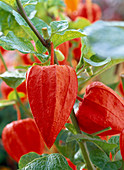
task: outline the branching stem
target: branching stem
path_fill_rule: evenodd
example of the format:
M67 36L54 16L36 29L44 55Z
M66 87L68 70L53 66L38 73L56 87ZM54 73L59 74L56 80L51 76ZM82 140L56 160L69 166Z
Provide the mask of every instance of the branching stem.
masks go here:
M49 44L47 42L42 36L32 23L29 19L22 5L20 0L16 0L16 2L20 11L19 11L21 15L32 30L41 42L46 48L49 48Z

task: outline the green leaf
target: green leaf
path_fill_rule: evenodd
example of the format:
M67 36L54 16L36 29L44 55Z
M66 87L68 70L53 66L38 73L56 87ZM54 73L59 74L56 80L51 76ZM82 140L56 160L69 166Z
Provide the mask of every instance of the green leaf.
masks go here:
M18 37L22 36L26 38L28 37L26 33L24 31L19 25L16 21L14 16L13 15L13 11L14 11L12 7L3 2L0 1L0 16L3 16L1 17L0 18L0 31L6 35L9 31L13 31L15 35L20 36Z
M13 105L16 104L16 101L8 100L0 100L0 108L7 106Z
M74 134L78 134L77 133L73 125L69 123L66 123L65 126L68 130Z
M88 59L93 55L95 54L92 50L88 40L87 37L82 37L81 40L82 45L81 50L81 56L87 58Z
M82 37L81 40L82 47L81 48L81 55L80 60L76 68L76 73L84 64L84 60L85 62L85 66L88 62L88 66L90 64L91 65L96 64L90 60L90 57L94 55L94 53L91 49L91 47L87 38L88 37Z
M8 95L8 99L11 100L17 100L17 97L15 91L11 91ZM18 92L18 96L21 98L25 97L25 93L21 92Z
M20 70L26 70L26 71L32 66L26 65L18 65L20 66L16 66L15 69L20 69L18 70L22 69Z
M27 40L20 38L16 37L13 32L10 31L7 35L8 36L1 36L0 39L0 44L4 49L9 50L14 50L16 49L23 53L35 53L34 47L33 47L32 43L28 40Z
M94 144L90 142L87 142L87 146L89 153L90 158L93 164L100 168L100 169L104 168L105 164L109 161L109 158L106 154L106 153L101 150Z
M20 169L24 168L27 164L35 159L40 157L40 155L34 152L30 152L30 153L24 155L20 158L19 163L19 169Z
M65 57L61 51L59 50L54 49L54 51L56 55L58 61L62 61L66 58Z
M109 87L114 90L115 90L119 83L120 82L115 82L117 83L107 84L108 88Z
M42 36L43 35L42 30L42 28L47 27L48 33L50 37L51 35L51 31L50 26L49 26L42 20L36 17L34 17L31 21L36 28L39 32Z
M15 18L15 19L19 25L23 28L26 33L36 42L38 39L34 33L23 18L22 16L15 11L14 12L14 9L12 13ZM43 27L47 27L49 35L51 35L51 30L49 26L42 20L36 17L32 18L31 21L32 23L42 36L43 34L42 33L42 29Z
M16 8L16 0L0 0L3 2L7 3L7 4L12 6L12 7Z
M61 32L67 29L68 27L68 21L64 20L60 20L62 21L54 21L50 23L52 35L56 33Z
M19 38L15 36L13 32L10 32L6 35L8 36L1 36L0 39L0 44L4 49L9 50L13 50L17 49L19 51L23 53L30 53L35 54L40 61L44 63L45 62L48 60L49 56L44 54L37 53L34 49L34 48L31 42L30 41L23 38ZM41 53L45 51L45 49L44 48L40 49L43 51L40 51Z
M81 139L85 141L88 141L93 143L97 146L100 147L101 150L104 150L104 152L109 152L113 150L113 149L117 147L117 144L109 143L108 143L104 140L99 139L99 137L92 137L94 138L90 137L89 137L83 134L77 134L79 135L74 135L70 137L68 137L66 141L69 142L76 140L79 141Z
M63 156L57 153L53 153L55 154L50 154L50 155L35 159L31 162L26 165L26 166L19 170L39 170L43 169L56 170L71 170L71 169L66 160Z
M43 63L44 63L49 59L49 55L41 54L35 53L36 57Z
M119 137L121 136L113 136L109 139L108 143L112 143L117 145L118 146L111 151L112 155L112 156L116 156L114 155L120 150L120 146Z
M17 120L17 113L13 106L11 104L10 106L4 107L1 109L0 110L0 138L2 133L4 127L9 123L15 120Z
M33 19L35 16L37 12L35 9L35 5L30 5L32 4L28 5L30 4L27 5L26 3L26 7L24 9L29 19ZM36 3L37 3L37 2L36 1Z
M78 80L78 87L79 87L83 88L81 87L83 86L89 81L97 76L105 71L113 66L122 62L124 62L124 59L111 59L111 61L104 66L100 67L101 68L97 67L99 68L95 71L94 70L94 74L90 77L85 77L87 76L81 77L79 77Z
M81 30L66 30L60 33L57 33L52 36L51 41L53 42L54 46L55 49L56 47L64 42L68 41L75 38L86 36L84 32Z
M85 27L90 25L91 24L90 21L85 18L81 18L79 17L74 21L70 21L69 24L69 29L84 29Z
M123 45L124 39L124 29L118 27L120 27L120 26L124 27L124 22L121 22L121 24L118 22L115 23L117 24L109 23L108 25L108 22L98 21L93 24L85 29L85 31L87 35L89 42L92 47L93 51L98 55L102 57L111 57L113 59L120 59L124 58L124 43Z
M115 161L113 162L109 162L105 164L104 168L101 169L103 170L119 170L121 168L122 164L122 162L120 161Z
M115 161L119 161L122 160L122 156L120 150L117 152L116 153L114 157L113 157Z
M13 88L16 88L17 87L25 80L26 76L26 72L22 72L17 70L13 71L7 71L2 74L0 74L0 78L4 81L6 82L6 84Z
M6 11L9 12L11 12L13 8L12 7L7 4L10 4L11 6L11 3L5 4L7 3L3 3L7 1L10 2L7 0L6 1L4 0L2 1L4 2L0 1L0 7ZM13 2L11 0L9 1ZM15 1L16 0L14 0L14 1Z
M41 53L45 53L46 51L46 49L40 41L41 40L37 40L37 42L35 44L37 52L41 54Z
M96 57L98 56L94 55L89 59L88 59L84 57L84 61L92 66L97 67L103 66L104 65L110 62L111 60L111 58L109 57L102 61L98 62L99 61L93 61L98 58Z
M38 0L21 0L21 3L23 6L34 5L38 3Z
M78 152L79 148L78 143L76 141L68 142L67 144L66 140L68 136L72 136L72 133L67 130L61 130L59 134L56 139L55 144L59 152L63 154L61 155L63 155L68 158L73 162L74 162L74 157L77 152Z

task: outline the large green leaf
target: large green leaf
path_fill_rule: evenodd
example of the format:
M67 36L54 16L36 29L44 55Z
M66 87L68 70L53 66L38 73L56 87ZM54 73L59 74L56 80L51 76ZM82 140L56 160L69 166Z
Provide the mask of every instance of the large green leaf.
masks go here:
M19 169L20 169L24 168L27 164L37 158L40 158L40 155L34 152L30 152L30 153L24 155L20 158L19 163Z
M111 57L113 59L119 59L124 58L124 29L123 29L119 27L124 27L124 22L118 22L112 23L114 22L107 23L109 22L98 21L93 24L85 29L85 31L86 33L91 46L92 46L93 51L99 55L99 56L104 57Z
M53 153L55 154L51 154L40 158L35 159L31 162L29 163L24 167L19 170L39 170L43 169L46 170L44 169L48 170L46 169L53 170L71 170L71 169L66 160L63 156L57 153Z
M68 41L75 38L86 36L84 32L81 30L75 30L71 29L73 30L66 30L62 32L54 34L51 39L51 40L54 44L54 47L56 47L64 42Z
M16 88L17 87L25 80L26 76L26 72L21 72L17 70L13 71L7 71L2 74L0 74L0 78L4 81L6 82L6 84L13 88Z
M6 35L8 36L1 36L0 39L0 46L1 46L7 50L14 50L16 49L23 53L35 53L34 47L33 47L32 43L28 40L27 40L20 38L16 37L13 32L10 32Z

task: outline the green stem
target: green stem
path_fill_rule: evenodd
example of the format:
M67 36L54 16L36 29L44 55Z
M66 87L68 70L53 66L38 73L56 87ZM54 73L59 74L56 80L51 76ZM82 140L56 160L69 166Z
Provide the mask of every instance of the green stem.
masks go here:
M107 128L106 128L102 130L91 134L93 136L95 136L107 131L112 129L113 128L109 127Z
M20 11L20 13L29 26L38 38L41 42L46 48L49 48L49 45L42 36L32 23L29 19L22 5L20 0L16 0L16 2Z
M25 107L21 101L17 91L18 90L14 89L18 102L22 108L25 112L25 114L26 114L31 117L32 117L32 113Z
M79 70L76 74L77 74L77 76L85 70L88 66L84 66L83 68Z
M4 66L6 71L8 71L8 69L3 57L0 51L0 57Z
M92 163L89 157L89 153L86 145L86 142L82 140L81 142L78 142L84 158L85 159L88 170L96 170L96 169ZM79 127L77 120L75 116L74 110L73 110L70 116L72 122L76 130L77 134L82 134Z

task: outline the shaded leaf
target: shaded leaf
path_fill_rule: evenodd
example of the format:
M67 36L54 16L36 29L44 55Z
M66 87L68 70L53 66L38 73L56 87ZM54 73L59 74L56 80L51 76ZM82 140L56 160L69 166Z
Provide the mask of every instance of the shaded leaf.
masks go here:
M79 148L78 143L75 141L70 142L66 143L66 140L68 136L72 136L72 133L67 130L61 130L59 134L56 139L55 144L60 153L62 153L65 157L69 158L73 163L74 161L74 155L78 152Z
M4 81L6 82L6 84L13 88L16 88L17 87L25 80L26 76L26 72L22 72L17 70L13 71L7 71L2 74L0 74L0 78Z
M105 164L104 168L101 169L103 170L119 170L121 168L122 164L122 162L120 161L115 161L113 162L109 162Z

